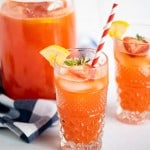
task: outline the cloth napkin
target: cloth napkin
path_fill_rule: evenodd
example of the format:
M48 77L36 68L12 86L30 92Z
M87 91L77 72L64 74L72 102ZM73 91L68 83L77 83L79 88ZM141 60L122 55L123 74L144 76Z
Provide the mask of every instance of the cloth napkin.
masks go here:
M5 94L1 93L0 96L0 128L7 128L14 133L24 141L28 143L32 142L35 139L43 132L50 127L56 125L58 121L58 117L55 103L53 100L39 99L18 100L14 100L10 98ZM2 90L2 88L0 88L0 93Z

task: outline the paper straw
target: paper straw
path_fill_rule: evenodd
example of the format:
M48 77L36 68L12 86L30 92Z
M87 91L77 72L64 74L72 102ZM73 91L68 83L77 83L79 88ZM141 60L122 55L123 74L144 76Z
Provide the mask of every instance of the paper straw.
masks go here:
M110 14L107 20L106 24L103 29L104 30L101 36L101 39L99 44L96 50L96 53L94 58L92 62L92 66L94 66L98 61L99 57L99 53L102 49L105 43L105 39L109 31L110 25L115 15L114 11L115 9L118 5L119 4L114 3L111 10Z

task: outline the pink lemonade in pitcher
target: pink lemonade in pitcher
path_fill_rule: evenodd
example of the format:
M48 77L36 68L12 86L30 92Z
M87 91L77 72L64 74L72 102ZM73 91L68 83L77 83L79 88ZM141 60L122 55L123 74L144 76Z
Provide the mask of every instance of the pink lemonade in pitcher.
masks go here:
M48 46L54 44L58 44L66 48L75 47L76 43L75 18L75 14L72 5L65 0L57 0L56 2L48 1L42 1L36 2L16 0L9 0L2 5L0 12L0 51L2 71L2 83L4 88L6 92L10 97L18 99L22 98L48 98L55 99L54 79L53 74L53 68L49 64L39 53L39 51Z

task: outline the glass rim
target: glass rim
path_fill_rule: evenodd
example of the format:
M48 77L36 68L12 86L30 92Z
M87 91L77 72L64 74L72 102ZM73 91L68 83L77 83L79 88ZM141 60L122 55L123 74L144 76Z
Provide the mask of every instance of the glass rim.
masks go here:
M119 41L126 44L136 44L133 42L124 42L123 39L120 39L116 37L114 37L113 40ZM150 40L146 40L145 38L146 43L138 43L138 45L143 45L150 44ZM131 36L127 36L125 37L129 37Z
M90 58L92 58L90 62L91 63L87 63L87 67L82 65L78 65L68 66L67 65L63 63L64 64L59 64L59 62L55 61L54 66L54 74L64 75L65 72L71 70L69 69L73 69L73 72L74 70L76 75L76 72L78 77L78 74L81 74L81 78L75 79L70 79L68 78L67 80L78 82L83 82L91 80L97 80L102 78L106 76L108 76L108 57L104 52L100 51L101 57L102 57L100 63L99 61L99 65L94 65L96 66L92 67L92 61L95 56L96 50L97 49L91 48L70 48L73 50L78 50L83 51L83 53L84 55L84 51L89 51L91 57L89 57ZM77 51L74 52L78 52L77 53L75 57L74 56L71 58L77 58L81 56L82 58L82 51L81 53ZM86 74L86 76L82 78L82 74ZM86 56L87 53L85 53ZM88 56L87 54L87 58L88 58ZM63 77L64 79L66 78L64 77ZM72 52L71 54L73 54Z
M129 24L129 28L128 26L129 29L133 28L134 30L134 27L142 27L142 26L146 28L149 28L150 31L150 23L144 23L136 22L132 22L130 23ZM123 38L125 37L129 37L127 36L131 37L131 35L129 34L124 33L124 34L121 39L117 38L118 37L113 37L113 39L115 39L119 41L123 42ZM145 41L150 44L150 38L145 38ZM127 42L125 43L133 44L135 43ZM142 44L137 44L140 45L146 45L144 44L140 43ZM127 30L126 33L128 30L127 28ZM138 33L137 32L137 34L138 34ZM133 35L133 37L134 37L134 36Z
M102 51L98 52L103 55L105 58L105 62L104 63L99 65L95 67L92 67L89 69L94 70L95 70L103 67L108 65L108 57L106 53ZM96 53L96 48L82 48L76 47L78 48L68 48L68 50L77 50L82 51L86 50L87 51L94 52L94 56ZM57 60L56 62L55 60L54 67L55 65L60 67L63 68L68 68L68 66L64 64L61 64L61 66L58 62L57 64ZM70 54L76 53L74 52Z

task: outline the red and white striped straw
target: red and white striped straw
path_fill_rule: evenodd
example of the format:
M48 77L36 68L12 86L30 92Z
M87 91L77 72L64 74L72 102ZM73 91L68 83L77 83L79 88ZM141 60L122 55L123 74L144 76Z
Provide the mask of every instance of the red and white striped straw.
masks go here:
M106 24L103 29L104 29L103 33L102 33L100 42L96 50L95 58L94 58L92 62L92 66L94 66L98 61L99 57L99 53L102 49L105 43L105 39L109 31L110 25L112 21L113 20L115 15L114 11L115 9L118 5L119 4L114 3L112 7L111 12L107 20Z

